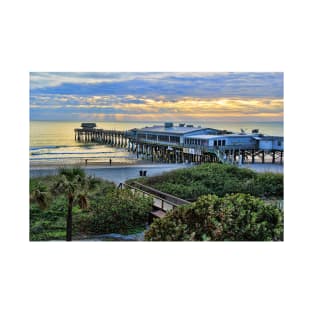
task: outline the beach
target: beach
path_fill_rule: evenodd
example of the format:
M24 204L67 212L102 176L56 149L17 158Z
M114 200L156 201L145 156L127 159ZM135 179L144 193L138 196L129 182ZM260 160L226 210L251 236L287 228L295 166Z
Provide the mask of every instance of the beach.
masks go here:
M139 160L135 163L131 164L130 163L116 162L110 166L108 162L95 162L84 165L76 164L86 171L87 175L90 175L114 182L116 184L122 183L129 179L140 177L140 171L146 171L146 176L155 176L167 172L178 169L191 167L196 165L192 163L177 163L173 164L161 163L154 163L144 160ZM58 169L65 166L66 167L75 166L71 164L66 165L58 163L46 164L41 163L36 165L32 164L30 167L30 177L34 177L50 175L54 175L58 173ZM273 164L269 163L263 164L258 163L256 164L244 164L239 167L244 168L248 168L257 172L264 172L283 173L283 165L279 164Z
M86 166L81 166L81 168L85 170L87 174L93 176L97 177L114 182L115 184L119 184L124 182L129 179L136 178L140 177L140 171L146 171L146 176L152 176L159 175L165 172L171 171L176 169L192 167L194 164L165 164L155 163L139 162L135 164L128 164L124 163L115 164L110 166L107 162L103 163L96 164L90 164ZM34 177L50 175L54 175L58 173L58 169L62 166L52 165L53 164L46 165L43 164L39 166L34 166L30 167L30 177Z

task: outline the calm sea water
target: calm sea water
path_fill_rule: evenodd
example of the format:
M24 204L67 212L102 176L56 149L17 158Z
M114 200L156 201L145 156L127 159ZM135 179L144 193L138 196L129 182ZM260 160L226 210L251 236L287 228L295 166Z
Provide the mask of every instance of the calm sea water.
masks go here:
M86 158L90 161L108 162L110 158L115 162L132 163L136 162L136 155L128 152L123 149L103 145L93 144L87 144L76 142L74 136L74 128L80 127L80 122L48 121L30 121L30 160L31 164L61 163L67 164L83 162ZM214 122L208 123L192 123L196 126L209 127L220 129L225 129L237 132L243 129L249 133L253 129L259 129L260 132L269 135L276 135L283 136L283 122L232 122L228 123ZM146 126L156 125L157 123L151 123L131 122L133 123L119 122L111 123L107 122L97 123L97 127L107 129L124 130L131 129L136 127L140 128Z

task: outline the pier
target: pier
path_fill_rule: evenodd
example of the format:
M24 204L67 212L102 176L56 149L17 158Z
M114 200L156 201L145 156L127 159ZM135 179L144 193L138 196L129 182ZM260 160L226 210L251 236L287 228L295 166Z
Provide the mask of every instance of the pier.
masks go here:
M137 157L157 162L174 163L194 163L217 162L229 164L258 163L276 163L283 164L284 150L283 142L283 137L279 136L268 136L263 134L259 134L258 130L254 130L250 133L241 132L235 133L224 130L209 128L196 127L192 125L180 124L176 126L172 123L166 123L162 126L145 127L140 129L133 129L125 131L115 130L108 130L97 128L95 123L82 123L80 128L75 128L75 140L81 142L87 143L91 142L124 148L131 152L136 153Z

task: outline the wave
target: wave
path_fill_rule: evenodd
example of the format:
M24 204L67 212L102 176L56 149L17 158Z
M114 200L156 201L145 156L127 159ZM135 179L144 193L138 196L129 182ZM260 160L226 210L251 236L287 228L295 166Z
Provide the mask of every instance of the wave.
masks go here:
M55 145L37 146L30 146L30 151L44 150L49 149L70 148L76 148L89 150L94 148L95 147L99 147L99 145L89 144L86 145Z
M36 146L30 147L30 150L34 150L49 149L64 148L69 147L73 147L75 146L61 145L59 146Z
M49 158L41 158L37 157L35 158L31 158L30 161L45 160L45 161L54 160L67 160L76 159L80 159L82 160L86 158L82 157L77 157L59 158L55 157ZM108 158L115 159L131 159L134 157L130 156L111 156L107 158L102 158L95 156L88 156L88 160L91 159L110 159Z
M86 155L93 154L112 154L116 152L112 152L108 151L109 152L32 152L31 155L73 155L77 154L78 155L82 154Z

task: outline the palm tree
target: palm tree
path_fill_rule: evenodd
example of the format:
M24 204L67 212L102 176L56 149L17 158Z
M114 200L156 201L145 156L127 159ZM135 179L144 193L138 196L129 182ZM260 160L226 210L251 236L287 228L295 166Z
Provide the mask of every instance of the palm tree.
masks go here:
M85 174L82 170L75 168L71 169L61 169L59 178L53 186L52 191L55 194L65 194L67 198L68 205L67 206L66 234L66 241L72 241L72 214L73 206L76 202L81 209L88 209L88 199L87 195L89 187L89 180L85 176Z

